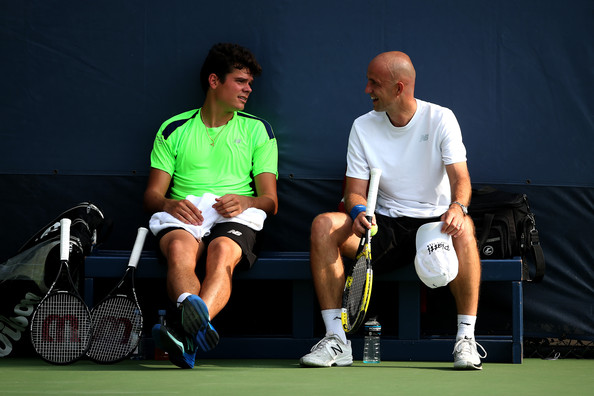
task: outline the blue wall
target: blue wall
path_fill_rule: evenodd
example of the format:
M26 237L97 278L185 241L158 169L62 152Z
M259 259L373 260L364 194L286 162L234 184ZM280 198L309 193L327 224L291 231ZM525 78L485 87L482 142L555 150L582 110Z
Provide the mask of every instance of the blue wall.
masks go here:
M0 1L0 183L3 226L0 230L0 263L9 258L31 235L63 209L86 199L97 203L114 222L114 231L105 248L130 248L137 226L147 221L141 205L153 138L160 124L170 116L199 106L203 98L198 81L199 67L212 43L229 40L247 46L257 55L264 69L246 110L267 119L274 128L280 147L280 214L268 222L265 245L286 250L307 249L310 220L319 212L334 209L339 198L345 163L346 142L352 120L372 107L364 92L366 65L378 52L397 49L409 53L417 70L416 97L450 107L459 118L468 152L472 181L527 193L536 216L548 264L545 282L526 285L526 334L594 338L594 260L591 227L594 222L594 169L590 145L594 132L594 2L582 0L554 1L352 1L229 1L223 6L209 10L203 1Z

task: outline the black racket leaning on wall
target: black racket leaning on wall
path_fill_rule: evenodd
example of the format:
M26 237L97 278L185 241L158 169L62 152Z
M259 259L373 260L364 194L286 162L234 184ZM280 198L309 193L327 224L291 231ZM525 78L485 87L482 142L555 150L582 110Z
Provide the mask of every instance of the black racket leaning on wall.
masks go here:
M53 364L67 364L72 363L84 356L88 349L90 343L92 328L92 324L89 311L79 294L72 279L69 266L70 242L70 231L71 219L64 218L60 222L60 266L56 278L47 293L36 308L31 320L30 331L32 344L36 352L46 361Z
M110 364L118 362L129 356L139 344L142 335L143 321L143 315L136 295L134 283L134 276L148 231L145 227L139 227L127 268L122 278L103 300L92 309L91 314L93 326L93 333L90 347L87 354L90 359L98 363Z

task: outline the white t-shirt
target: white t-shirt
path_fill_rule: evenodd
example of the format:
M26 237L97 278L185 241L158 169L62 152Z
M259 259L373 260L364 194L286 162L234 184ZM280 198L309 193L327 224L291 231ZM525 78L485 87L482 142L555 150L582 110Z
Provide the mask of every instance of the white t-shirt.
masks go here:
M445 169L445 165L466 161L466 150L463 144L460 127L452 111L443 107L417 99L417 110L408 124L402 128L393 126L385 112L372 111L356 119L353 124L349 138L346 176L367 180L371 168L382 168L376 212L391 217L402 217L426 218L441 216L448 208L451 202L450 184Z

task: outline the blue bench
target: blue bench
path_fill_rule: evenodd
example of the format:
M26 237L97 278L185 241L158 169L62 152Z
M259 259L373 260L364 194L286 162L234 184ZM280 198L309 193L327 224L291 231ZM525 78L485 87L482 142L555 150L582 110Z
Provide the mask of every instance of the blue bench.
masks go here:
M263 252L251 271L236 271L234 280L290 280L292 284L292 333L290 337L227 337L223 336L217 348L203 356L211 358L281 358L296 359L306 353L321 337L314 334L314 319L319 313L309 268L309 254L305 252ZM382 337L382 359L398 361L451 361L454 339L445 337L421 338L421 284L414 270L414 266L410 266L376 277L376 281L398 282L398 300L395 304L398 310L399 319L398 337ZM512 302L511 317L512 329L509 335L498 336L477 334L477 340L489 352L485 362L505 362L522 363L523 353L523 314L522 263L520 258L505 260L482 260L482 282L502 282L511 283ZM102 250L87 257L84 270L86 303L92 308L93 302L94 280L98 278L121 278L128 261L129 251L112 251ZM143 252L136 274L136 278L165 278L166 269L152 252ZM352 336L354 358L360 360L362 351L362 336Z

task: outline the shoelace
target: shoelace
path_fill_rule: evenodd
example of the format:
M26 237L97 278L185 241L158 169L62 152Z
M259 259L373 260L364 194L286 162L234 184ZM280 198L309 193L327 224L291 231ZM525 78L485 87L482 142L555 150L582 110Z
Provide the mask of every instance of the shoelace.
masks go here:
M312 352L318 349L323 349L327 343L331 342L333 338L329 337L325 337L317 343L312 347L310 351Z
M486 358L487 354L486 350L482 346L482 345L477 342L473 339L470 339L465 337L457 341L454 347L453 354L456 352L461 352L464 350L469 353L475 351L481 359ZM481 350L484 355L481 355L478 348Z

